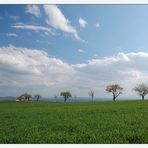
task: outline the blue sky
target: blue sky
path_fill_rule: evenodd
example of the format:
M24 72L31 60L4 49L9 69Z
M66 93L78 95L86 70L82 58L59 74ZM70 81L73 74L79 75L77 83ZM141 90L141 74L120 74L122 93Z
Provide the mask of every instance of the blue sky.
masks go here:
M146 68L146 63L148 60L148 55L147 51L148 47L148 5L0 5L0 56L1 54L0 67L1 74L6 75L1 77L0 90L0 95L12 95L16 96L23 92L30 91L30 93L40 93L44 96L48 96L56 94L63 90L71 89L72 92L81 96L87 96L87 92L91 89L97 91L95 96L106 97L110 96L104 91L105 85L113 83L119 83L125 87L125 95L122 97L128 97L136 95L130 92L135 85L142 82L147 82L148 78L147 77L148 72ZM27 81L31 82L20 87L20 85ZM4 91L10 87L10 91ZM127 83L131 80L130 84Z
M14 38L0 35L2 39L0 43L1 46L11 44L18 46L31 48L46 49L48 53L54 56L61 58L67 62L74 63L78 63L85 62L90 59L97 55L100 57L108 56L119 52L119 50L124 50L125 52L132 51L139 51L148 49L147 40L147 36L148 32L147 27L148 21L146 18L148 17L147 6L141 5L58 5L60 10L62 11L65 16L77 30L81 38L86 41L86 43L79 41L75 40L72 36L68 36L66 33L56 29L56 36L49 35L44 37L42 36L44 32L36 32L29 30L20 30L10 27L18 22L22 22L28 24L39 25L49 27L49 25L45 22L46 16L42 9L42 5L38 5L40 9L42 16L38 18L31 14L26 12L26 5L1 5L0 14L5 19L1 19L1 33L6 33L13 32L20 36L18 38ZM80 17L87 21L87 24L85 28L81 28L78 22ZM77 49L83 49L86 53L84 54L80 54ZM19 20L14 20L9 16L19 16ZM100 24L100 27L95 27L96 22ZM26 34L29 32L32 34L30 35Z

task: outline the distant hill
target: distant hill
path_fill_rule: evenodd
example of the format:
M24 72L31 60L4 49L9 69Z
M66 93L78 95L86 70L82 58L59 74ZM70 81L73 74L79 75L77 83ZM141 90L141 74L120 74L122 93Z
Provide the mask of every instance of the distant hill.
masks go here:
M89 97L79 97L75 98L70 98L66 101L69 102L84 102L91 101L91 98ZM17 97L11 96L3 96L5 97L0 97L0 100L16 100ZM94 98L94 101L112 101L112 98ZM40 101L49 101L53 102L56 100L52 97L48 97L50 98L41 98ZM137 97L133 98L118 98L117 101L120 100L141 100L141 98L135 98ZM63 98L61 97L56 99L58 100L56 101L60 102L63 102ZM32 97L32 101L34 101L37 99L33 98Z
M0 100L15 100L17 98L13 96L6 96L4 97L0 97Z

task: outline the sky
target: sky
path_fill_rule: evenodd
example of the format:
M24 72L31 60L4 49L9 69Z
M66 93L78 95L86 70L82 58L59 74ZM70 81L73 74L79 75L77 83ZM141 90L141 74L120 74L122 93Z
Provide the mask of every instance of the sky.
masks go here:
M136 85L143 83L148 84L148 10L148 5L86 5L81 5L0 5L0 96L18 96L23 93L26 92L33 94L39 93L44 97L59 95L61 91L71 91L72 95L81 96L88 96L88 90L95 90L95 97L101 98L110 97L112 96L105 91L106 86L112 84L118 84L124 88L122 96L124 98L129 98L138 97L136 93L132 90Z

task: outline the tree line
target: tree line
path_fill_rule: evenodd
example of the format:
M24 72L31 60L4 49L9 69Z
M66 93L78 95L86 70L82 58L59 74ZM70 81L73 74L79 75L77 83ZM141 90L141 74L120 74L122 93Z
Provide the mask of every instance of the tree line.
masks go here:
M106 92L113 94L112 95L113 102L114 101L116 101L116 98L121 94L122 94L124 89L118 84L114 84L106 86L106 90L105 88ZM143 101L145 97L148 93L148 86L143 83L141 84L140 84L133 88L133 91L137 92L138 95L142 97L142 99ZM28 93L25 93L21 95L17 98L17 100L22 101L30 101L33 97L32 95ZM61 92L60 95L61 96L64 98L64 102L67 102L68 98L71 98L72 96L71 92L69 91L64 91L66 92ZM88 95L91 97L92 103L94 100L95 93L94 90L90 90L88 93ZM43 97L39 94L35 94L34 97L36 100L37 101L38 101ZM56 102L57 102L57 98L59 98L55 95L54 97ZM75 97L76 99L76 96Z

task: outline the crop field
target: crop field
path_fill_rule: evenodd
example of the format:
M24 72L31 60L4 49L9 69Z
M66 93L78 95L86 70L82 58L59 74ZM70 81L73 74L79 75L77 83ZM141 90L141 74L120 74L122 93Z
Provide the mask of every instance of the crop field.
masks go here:
M121 144L130 143L148 143L148 101L127 101L105 102L66 102L68 103L60 102L26 102L4 101L0 101L0 143L20 143L24 144L31 143L37 144L44 143L50 143L54 144L69 143L73 144L74 143L79 144L83 143L102 144L112 144L117 143Z

